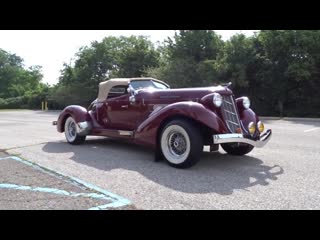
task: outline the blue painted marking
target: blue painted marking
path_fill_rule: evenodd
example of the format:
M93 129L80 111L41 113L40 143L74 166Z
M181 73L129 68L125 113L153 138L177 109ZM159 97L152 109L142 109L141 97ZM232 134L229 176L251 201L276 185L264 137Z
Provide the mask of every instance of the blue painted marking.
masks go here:
M110 197L111 198L116 199L119 205L123 206L131 204L131 202L129 200L124 198L120 196L105 190L99 187L88 183L77 178L72 177L68 177L75 181L87 187L88 188L92 189L98 192L100 192Z
M29 190L31 188L28 186L21 186L13 184L0 184L0 188L9 189L25 190Z
M109 200L112 201L110 200L114 200L109 197L103 194L91 193L73 193L72 195L76 197L88 197L98 199Z
M38 188L30 188L31 191L35 191L47 193L52 193L60 195L65 195L69 196L72 195L68 192L67 191L58 189L52 188L36 187Z
M83 185L88 188L97 191L103 194L91 193L82 193L66 192L68 191L52 188L47 188L39 187L33 188L29 186L24 186L13 184L5 184L7 183L0 184L0 188L4 189L29 190L29 191L42 192L57 194L62 195L74 197L91 197L89 198L108 200L112 202L110 203L88 209L91 210L100 210L104 209L122 207L131 204L129 200L101 188L92 184L86 182L77 178L66 175L59 172L55 171L55 173L68 178L77 183ZM38 169L45 171L45 169L40 166L27 161L15 156L6 157L0 158L0 161L5 160L12 159Z
M128 204L123 204L123 203L119 201L114 201L116 202L112 202L105 205L103 205L96 207L91 208L88 210L101 210L111 208L115 208L125 206Z
M74 197L86 197L98 199L109 200L111 199L105 195L101 194L91 193L81 193L69 192L67 191L54 188L35 187L19 185L14 184L10 184L2 183L0 186L1 189L8 189L21 190L25 190L37 192L50 193L54 194L67 196Z

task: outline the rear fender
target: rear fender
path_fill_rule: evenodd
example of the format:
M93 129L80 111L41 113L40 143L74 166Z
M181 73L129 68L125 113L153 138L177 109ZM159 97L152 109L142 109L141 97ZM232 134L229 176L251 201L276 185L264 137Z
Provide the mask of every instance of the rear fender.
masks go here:
M76 105L71 105L67 107L60 113L57 123L57 128L58 132L64 132L64 126L66 119L70 116L78 123L87 121L90 122L91 122L91 118L86 108Z
M184 117L200 123L206 126L216 133L226 133L228 132L225 126L220 118L212 111L206 108L202 104L195 102L181 102L177 103L171 104L155 112L151 113L147 119L139 125L135 133L135 141L140 144L148 145L154 147L156 146L157 142L157 138L158 130L167 119L172 119L175 117Z

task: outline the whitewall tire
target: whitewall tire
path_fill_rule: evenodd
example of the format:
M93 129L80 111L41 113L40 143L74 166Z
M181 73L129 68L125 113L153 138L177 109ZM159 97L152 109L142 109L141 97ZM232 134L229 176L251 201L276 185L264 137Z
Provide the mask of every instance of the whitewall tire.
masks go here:
M186 120L173 120L167 124L164 128L161 133L160 140L160 147L163 155L167 162L172 166L178 168L188 168L196 164L200 157L203 149L203 140L201 135L197 127L193 126L192 123Z
M65 136L68 143L76 145L81 144L85 141L86 137L87 136L80 136L78 133L78 127L76 122L72 117L68 117L66 120L64 128Z

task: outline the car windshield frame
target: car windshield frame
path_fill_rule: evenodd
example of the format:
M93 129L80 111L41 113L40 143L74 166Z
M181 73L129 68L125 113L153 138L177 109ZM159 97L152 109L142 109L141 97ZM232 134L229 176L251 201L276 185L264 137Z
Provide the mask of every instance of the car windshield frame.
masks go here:
M135 91L139 91L138 90L151 88L159 90L164 89L169 89L170 87L166 84L159 82L151 80L144 80L134 81L134 80L130 82L130 84ZM162 86L164 87L159 87Z

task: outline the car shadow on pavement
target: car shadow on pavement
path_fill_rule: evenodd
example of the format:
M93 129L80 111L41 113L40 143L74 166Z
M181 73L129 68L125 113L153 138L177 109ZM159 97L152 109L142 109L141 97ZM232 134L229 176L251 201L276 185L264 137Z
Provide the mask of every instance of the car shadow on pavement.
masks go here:
M88 139L85 144L77 146L71 145L65 142L48 142L43 147L43 151L47 153L74 153L70 160L108 172L114 169L124 169L137 172L153 182L174 190L187 193L215 193L223 195L227 195L231 194L236 190L241 190L250 191L250 187L257 185L267 186L272 181L278 180L278 175L284 174L283 168L277 165L271 166L259 159L251 156L232 156L219 152L214 153L204 152L199 162L194 167L187 169L176 169L167 165L165 161L159 162L154 162L154 151L119 140L104 138L102 139ZM127 184L135 184L129 182Z

